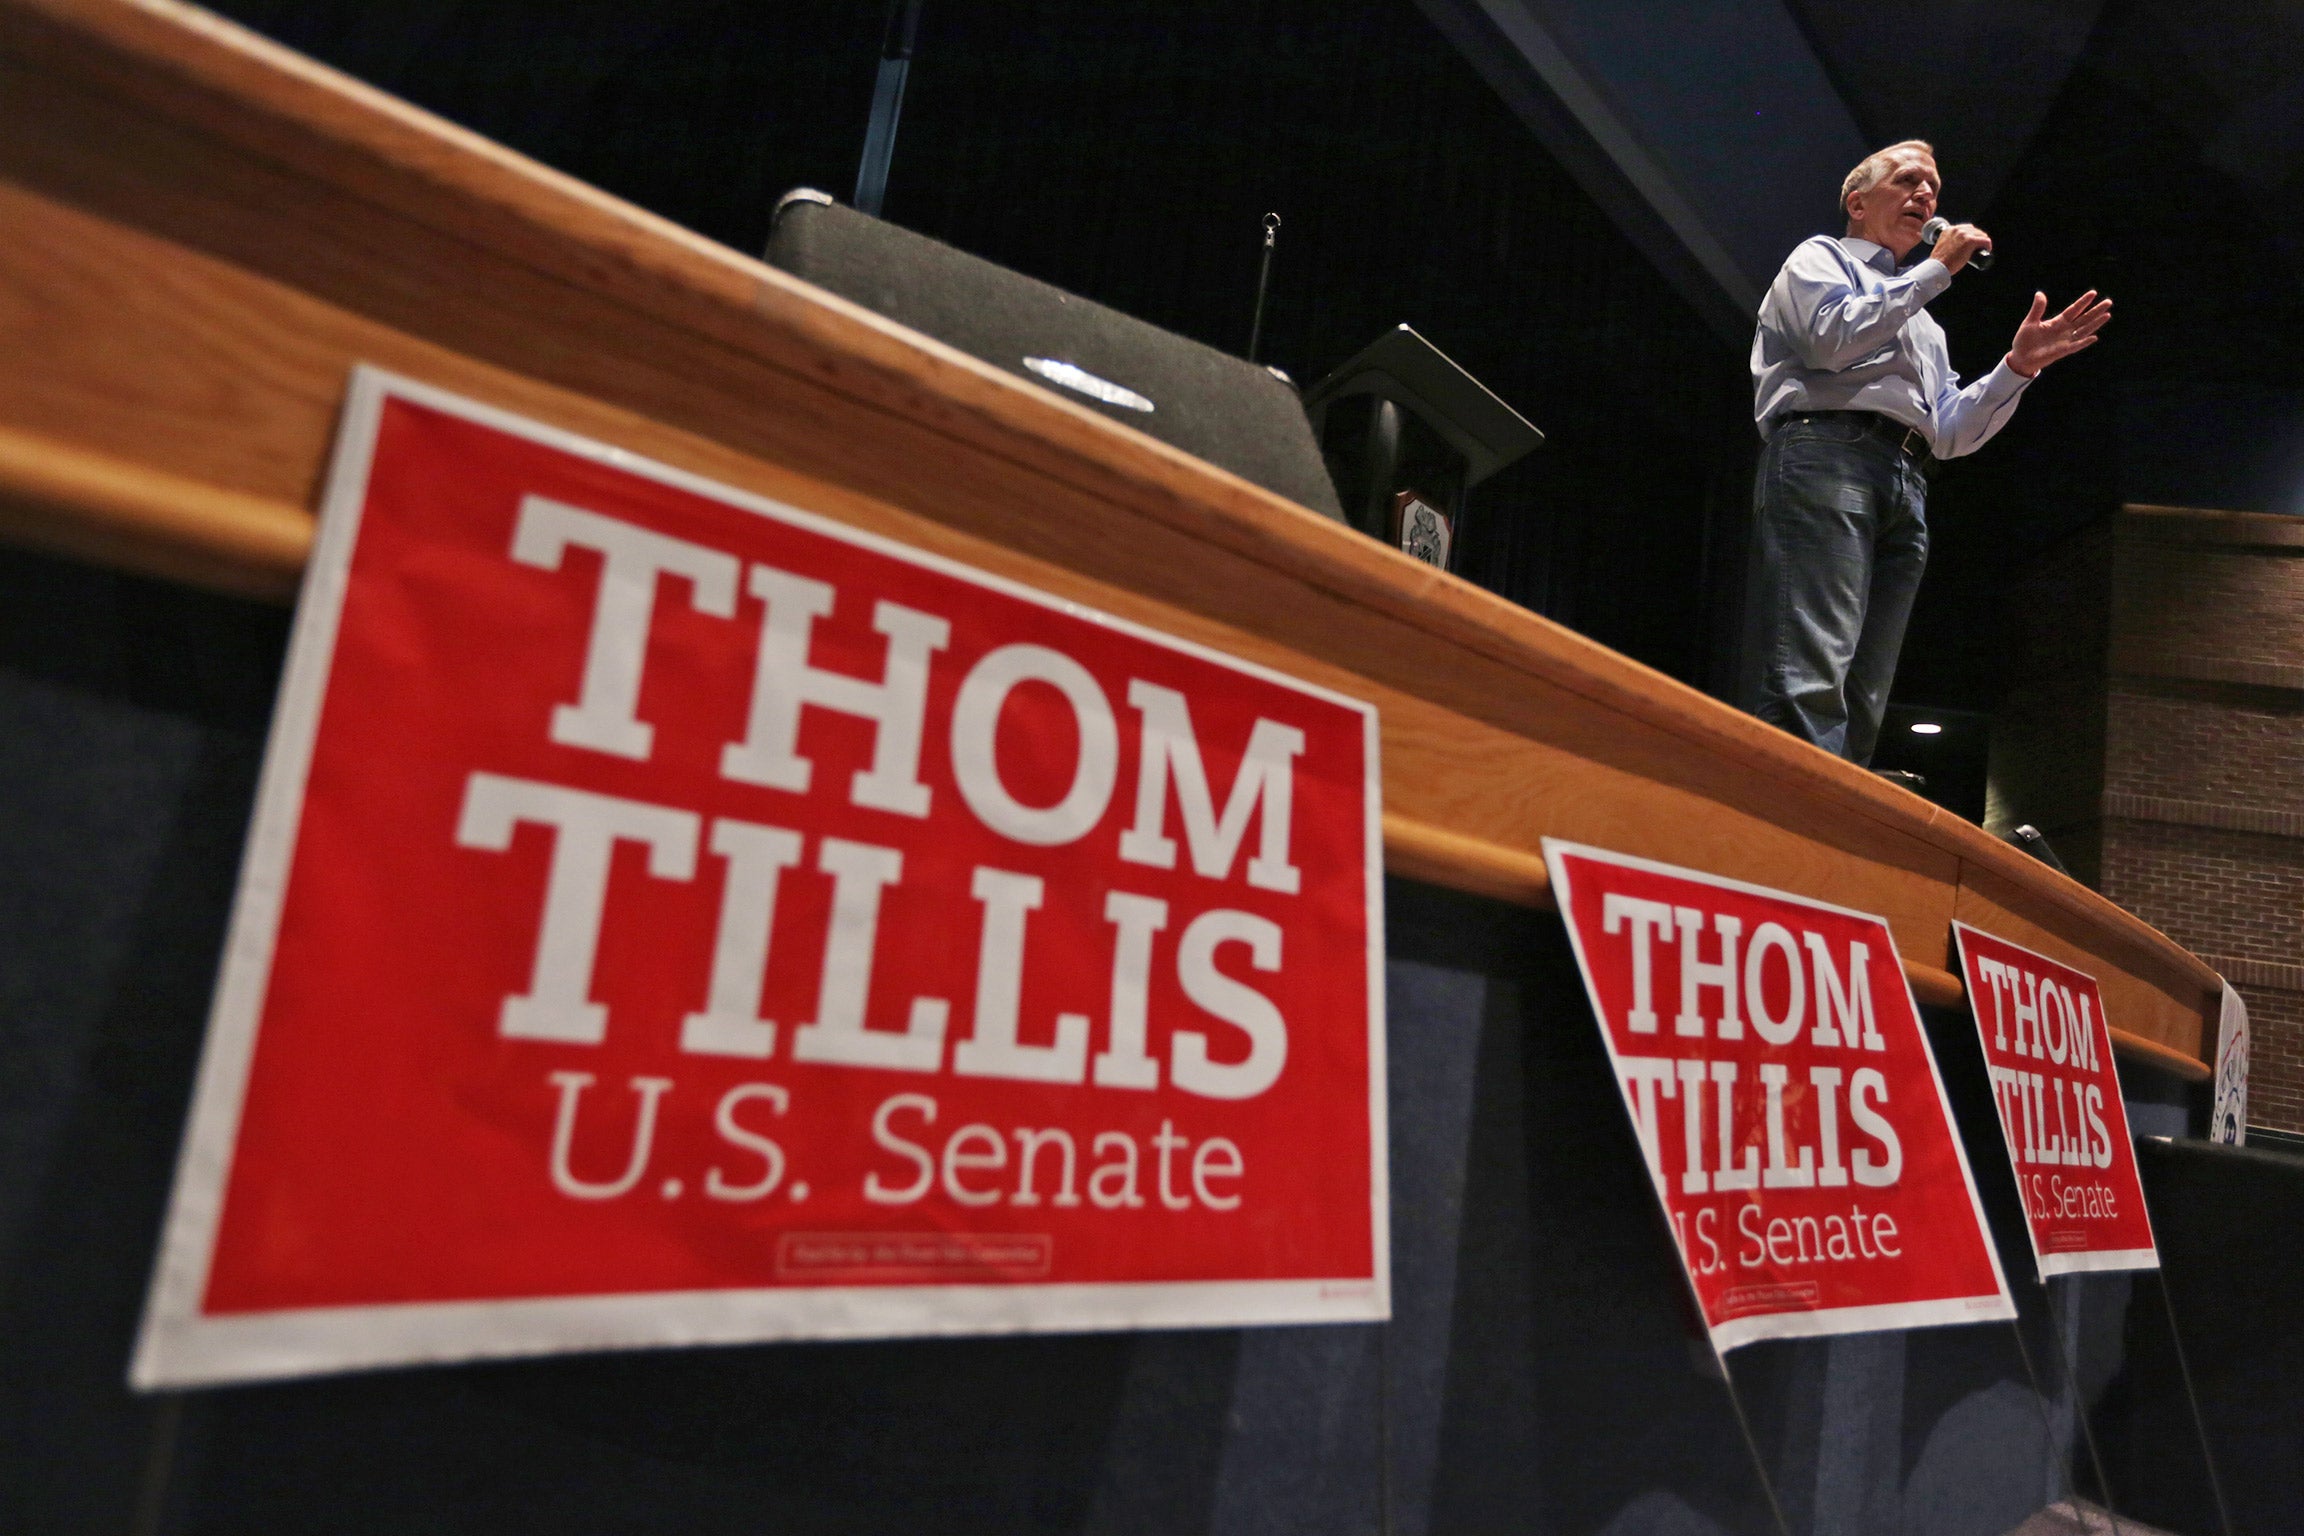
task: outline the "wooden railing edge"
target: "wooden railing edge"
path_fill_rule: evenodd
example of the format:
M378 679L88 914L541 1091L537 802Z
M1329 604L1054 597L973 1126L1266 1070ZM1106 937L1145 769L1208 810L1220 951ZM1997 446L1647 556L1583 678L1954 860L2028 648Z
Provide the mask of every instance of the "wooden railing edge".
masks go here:
M1393 874L1544 911L1558 911L1543 858L1388 812L1383 820L1386 869ZM2111 1032L2115 1052L2193 1082L2207 1079L2209 1067L2182 1051L2113 1025ZM1899 955L1899 960L1917 1001L1928 1006L1954 1008L1966 1005L1965 985L1957 974Z
M0 425L0 533L65 553L245 596L281 601L293 594L313 536L313 517L293 505L225 490ZM1382 821L1387 871L1516 905L1557 910L1542 856L1389 812ZM2208 1069L2184 1052L2114 1028L2116 1050L2191 1079L2205 1078ZM1907 957L1899 957L1918 1000L1934 1006L1959 1006L1965 995L1958 976Z
M292 504L232 492L0 425L0 535L76 556L239 595L282 601L292 596L312 537L313 518ZM1518 904L1550 908L1549 879L1540 855L1389 814L1385 820L1388 865L1404 875ZM2130 936L2166 960L2171 941L2085 888L2056 876L2086 900L2076 901L2033 874L2027 857L1961 824L1966 859L1983 854L2001 876L2051 898L2091 925L2130 928ZM1922 1000L1950 1005L1961 999L1958 980L1949 973L1907 959L1907 969ZM2176 950L2204 989L2220 985L2212 970L2187 952Z
M226 489L0 424L0 536L47 550L238 596L283 602L294 596L314 536L315 518L300 506Z
M2206 963L2142 919L2091 888L1949 812L1938 811L1938 831L1962 862L1960 882L1968 885L1972 868L1987 871L2114 941L2133 956L2170 973L2172 979L2204 991L2220 991L2221 979Z
M614 282L618 299L691 323L709 309L716 341L749 330L756 351L768 335L797 339L841 357L833 387L879 402L932 399L950 416L1053 452L1101 490L1124 486L1129 511L1155 517L1681 739L1693 752L1726 757L1787 784L1786 794L1837 805L1994 873L2171 974L2205 987L2215 980L2202 962L2127 913L1968 825L1659 673L1512 604L1388 551L1246 483L881 319L176 0L7 0L7 8L39 18L129 65L111 72L116 87L161 77L217 100L246 91L305 136L300 154L372 159L367 191L381 171L501 212L519 226L523 260L542 250L569 279ZM312 523L304 509L119 461L75 446L19 435L0 447L0 534L152 574L273 599L291 596ZM1460 842L1452 884L1508 898L1542 862L1531 853L1452 833ZM494 238L465 219L460 238ZM1421 844L1406 860L1438 857Z

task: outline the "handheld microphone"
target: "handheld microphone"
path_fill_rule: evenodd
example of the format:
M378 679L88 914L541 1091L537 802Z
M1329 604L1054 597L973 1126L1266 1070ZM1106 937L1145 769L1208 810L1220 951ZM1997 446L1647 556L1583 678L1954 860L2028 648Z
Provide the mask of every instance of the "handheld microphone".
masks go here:
M1921 234L1923 240L1933 245L1951 225L1950 221L1940 215L1931 218L1924 224ZM1969 264L1979 271L1989 270L1993 263L1994 253L1989 246L1970 254Z

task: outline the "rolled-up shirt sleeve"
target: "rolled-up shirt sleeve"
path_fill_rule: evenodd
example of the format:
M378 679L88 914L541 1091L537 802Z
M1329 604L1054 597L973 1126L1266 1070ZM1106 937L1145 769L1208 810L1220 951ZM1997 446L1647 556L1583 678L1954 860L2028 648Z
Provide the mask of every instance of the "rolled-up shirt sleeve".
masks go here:
M1933 410L1935 426L1933 449L1938 458L1948 459L1974 452L1999 431L2014 413L2016 403L2031 380L2010 367L2005 357L1988 374L1964 389L1958 387L1958 375L1947 372Z
M1789 259L1777 278L1779 304L1773 318L1783 338L1809 369L1834 372L1858 362L1893 341L1900 328L1950 285L1951 273L1932 257L1871 290L1854 278L1839 247L1827 238L1805 242Z

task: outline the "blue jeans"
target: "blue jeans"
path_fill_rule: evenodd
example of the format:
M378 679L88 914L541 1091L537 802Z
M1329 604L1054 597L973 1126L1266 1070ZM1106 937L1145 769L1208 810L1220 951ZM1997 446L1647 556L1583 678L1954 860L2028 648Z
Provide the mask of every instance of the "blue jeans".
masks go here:
M1855 412L1779 421L1761 456L1756 476L1738 707L1860 765L1872 757L1905 630L1926 562L1925 477L1894 443L1866 426L1874 419Z

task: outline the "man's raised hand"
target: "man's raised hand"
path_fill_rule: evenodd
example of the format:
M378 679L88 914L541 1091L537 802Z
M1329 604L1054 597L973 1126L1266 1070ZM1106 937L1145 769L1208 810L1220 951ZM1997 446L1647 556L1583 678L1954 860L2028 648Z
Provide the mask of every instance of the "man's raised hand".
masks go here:
M2047 301L2045 293L2036 293L2028 314L2019 327L2007 358L2010 368L2027 377L2034 377L2047 365L2095 344L2099 330L2111 319L2112 302L2091 289L2054 317L2045 318Z

